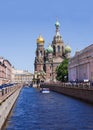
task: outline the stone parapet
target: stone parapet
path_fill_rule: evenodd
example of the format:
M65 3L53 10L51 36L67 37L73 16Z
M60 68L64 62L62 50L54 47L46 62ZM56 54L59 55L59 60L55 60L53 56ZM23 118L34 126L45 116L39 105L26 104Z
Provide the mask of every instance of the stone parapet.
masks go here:
M21 84L17 84L9 87L3 88L5 89L0 89L0 130L1 130L7 118L7 117L9 114L18 96L22 87L22 85Z

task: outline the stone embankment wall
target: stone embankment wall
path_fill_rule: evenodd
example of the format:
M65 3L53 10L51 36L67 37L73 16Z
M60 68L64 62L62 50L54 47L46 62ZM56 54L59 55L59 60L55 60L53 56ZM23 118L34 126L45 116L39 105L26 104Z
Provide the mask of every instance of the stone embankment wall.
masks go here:
M90 86L86 84L80 84L76 85L61 83L48 83L44 84L41 84L41 87L49 87L50 89L50 90L61 93L66 95L71 96L75 98L77 98L83 100L87 102L93 103L93 86Z
M1 89L0 90L0 130L1 130L10 112L19 94L22 87L22 85L17 85L19 84L15 85Z

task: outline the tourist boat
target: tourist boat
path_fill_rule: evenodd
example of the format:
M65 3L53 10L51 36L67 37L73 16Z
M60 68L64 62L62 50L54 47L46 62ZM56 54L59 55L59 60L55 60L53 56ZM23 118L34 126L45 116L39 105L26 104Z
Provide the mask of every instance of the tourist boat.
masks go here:
M50 93L50 92L49 88L40 88L40 92L45 93Z

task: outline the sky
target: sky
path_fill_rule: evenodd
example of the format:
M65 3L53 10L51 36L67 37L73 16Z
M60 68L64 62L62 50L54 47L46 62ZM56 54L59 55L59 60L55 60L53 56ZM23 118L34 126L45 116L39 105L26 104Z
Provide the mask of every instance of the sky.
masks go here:
M10 61L10 62L16 69L27 70L33 73L34 71L34 63L36 47L37 47L36 40L39 36L41 33L45 41L45 47L46 49L50 43L51 45L54 36L55 34L55 27L56 17L60 23L60 31L64 44L69 44L72 49L71 56L74 56L76 49L81 50L93 43L93 0L0 0L0 56L1 56Z

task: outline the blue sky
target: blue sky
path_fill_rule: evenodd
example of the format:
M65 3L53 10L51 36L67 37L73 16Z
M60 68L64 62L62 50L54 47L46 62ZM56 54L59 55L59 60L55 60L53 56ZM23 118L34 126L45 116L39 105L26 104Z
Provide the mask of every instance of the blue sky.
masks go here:
M50 42L51 43L55 34L55 27L54 25L56 21L57 16L61 26L60 27L60 32L62 36L64 43L70 45L72 49L72 51L71 55L73 56L76 50L80 50L84 48L93 43L93 0L1 0L0 3L0 56L2 56L10 61L13 66L17 69L29 70L31 72L35 71L34 70L34 62L36 47L36 40L40 33L44 37L45 41L45 47L46 49Z

